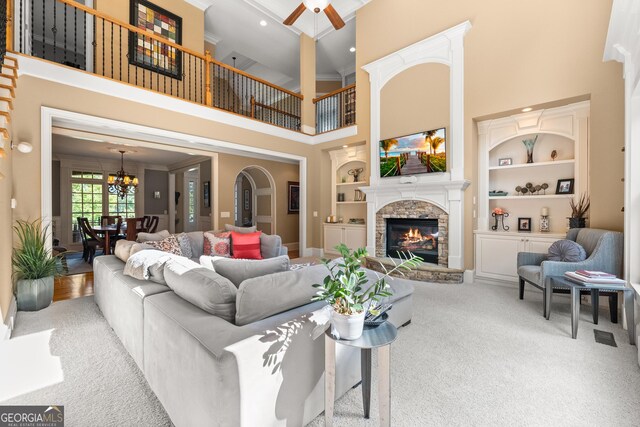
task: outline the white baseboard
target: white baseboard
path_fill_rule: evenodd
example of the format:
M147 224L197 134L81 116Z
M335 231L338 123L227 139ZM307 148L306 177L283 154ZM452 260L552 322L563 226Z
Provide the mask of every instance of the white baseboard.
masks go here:
M298 251L299 249L299 242L293 242L291 243L282 243L284 244L282 245L287 247L289 251Z
M301 257L310 257L308 256L322 257L324 256L324 252L322 248L307 248L303 250L302 250L300 254Z
M463 279L463 283L468 284L470 284L474 282L475 278L475 270L465 270L464 272Z
M11 334L14 328L15 324L15 319L17 311L17 303L15 298L16 297L12 295L7 316L4 322L0 323L0 341L6 340L11 338ZM3 314L0 310L0 316Z

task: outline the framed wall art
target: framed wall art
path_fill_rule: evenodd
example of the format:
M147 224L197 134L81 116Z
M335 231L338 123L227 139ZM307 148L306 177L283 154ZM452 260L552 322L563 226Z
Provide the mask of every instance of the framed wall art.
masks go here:
M288 214L298 214L300 210L300 189L299 182L294 182L288 181Z
M182 59L181 52L166 44L146 36L140 33L130 32L129 39L129 64L147 69L160 74L180 80L182 79ZM182 44L182 18L146 0L130 0L130 24L149 33L158 36L176 44Z
M203 185L203 195L204 207L208 208L211 207L210 202L210 181L206 181Z

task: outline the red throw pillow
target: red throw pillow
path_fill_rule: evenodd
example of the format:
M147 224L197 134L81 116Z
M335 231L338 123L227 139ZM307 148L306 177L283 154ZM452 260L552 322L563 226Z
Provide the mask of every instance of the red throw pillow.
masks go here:
M233 258L248 259L262 259L260 248L260 240L261 230L253 233L245 233L231 232L231 241Z

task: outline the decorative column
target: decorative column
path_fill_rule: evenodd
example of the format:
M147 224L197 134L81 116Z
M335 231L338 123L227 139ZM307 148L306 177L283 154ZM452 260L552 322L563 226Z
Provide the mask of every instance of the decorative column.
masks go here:
M300 36L300 85L301 93L304 97L302 102L301 117L301 129L304 133L311 134L316 134L316 121L315 106L312 101L316 96L316 40L303 33Z

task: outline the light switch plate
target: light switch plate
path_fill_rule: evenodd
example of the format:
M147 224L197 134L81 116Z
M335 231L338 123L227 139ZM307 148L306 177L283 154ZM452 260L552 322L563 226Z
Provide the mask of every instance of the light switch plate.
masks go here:
M230 216L230 212L221 212L220 215L221 218L229 218Z

